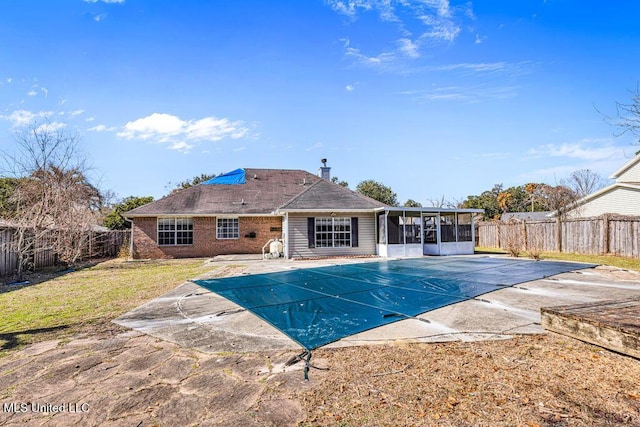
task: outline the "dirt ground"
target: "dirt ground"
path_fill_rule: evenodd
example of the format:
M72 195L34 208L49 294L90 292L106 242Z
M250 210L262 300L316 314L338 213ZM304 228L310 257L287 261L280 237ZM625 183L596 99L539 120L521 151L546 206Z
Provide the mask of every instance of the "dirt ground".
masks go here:
M311 363L330 370L311 370L309 382L305 382L299 366L284 373L283 364L296 354L292 352L205 354L113 325L63 342L56 340L44 341L10 353L0 361L0 425L175 426L199 425L248 426L326 425L349 426L495 425L556 426L640 425L640 361L554 334L520 337L512 340L470 343L408 344L316 350Z
M244 353L231 352L210 354L187 348L106 322L86 325L65 335L43 333L38 343L12 349L0 361L0 426L34 425L125 426L427 426L640 426L640 360L618 354L556 334L528 335L502 341L399 344L323 349L313 351L312 364L329 370L310 370L310 381L304 381L301 362L285 370L284 364L298 353L289 351ZM619 279L634 281L638 276L612 269Z
M56 340L44 341L11 353L0 360L0 425L164 426L213 425L242 426L269 426L294 425L305 417L299 401L290 398L294 390L307 390L313 383L305 383L300 370L277 374L269 371L289 359L294 354L207 354L187 349L140 333L128 331L115 325L112 330L102 329L91 334L75 337L67 342Z

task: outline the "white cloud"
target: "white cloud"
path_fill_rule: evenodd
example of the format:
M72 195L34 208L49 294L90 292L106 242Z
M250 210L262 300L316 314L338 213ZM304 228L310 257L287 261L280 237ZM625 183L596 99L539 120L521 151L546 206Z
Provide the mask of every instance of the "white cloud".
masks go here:
M345 86L345 90L348 92L350 92L354 91L356 87L354 83L354 85L352 85L349 84Z
M419 45L411 40L407 38L402 38L398 40L399 45L400 45L399 49L402 53L411 58L416 58L420 57L419 49Z
M68 115L71 117L75 117L80 115L84 113L86 111L82 109L80 109L69 112Z
M528 74L538 65L534 62L530 61L510 62L499 61L501 62L473 63L459 63L430 66L423 68L427 71L446 72L453 71L458 72L464 75L487 74L497 74L508 77L515 77Z
M364 65L369 66L377 67L383 65L391 64L396 58L396 54L392 52L384 52L376 56L368 56L364 54L357 48L348 47L346 50L346 55L354 58L360 63Z
M174 115L163 113L154 113L148 116L126 123L123 130L117 133L118 137L126 139L137 139L160 143L167 143L172 150L187 151L194 147L196 143L218 141L226 138L239 139L249 135L249 129L240 121L231 121L226 118L207 117L194 120L184 120Z
M327 4L335 11L351 18L355 18L359 9L367 10L371 10L373 8L372 1L364 0L349 0L345 1L339 0L327 0Z
M54 113L50 111L33 112L25 110L16 110L8 115L0 115L0 118L7 120L12 123L13 128L27 125L39 119L45 119L54 115Z
M587 161L596 161L605 160L620 155L620 148L615 146L611 139L586 138L576 142L567 142L560 144L546 144L530 150L528 154L535 158L548 157L562 157Z
M57 131L67 126L67 124L60 122L54 121L52 122L44 123L40 125L36 128L36 131L44 133L52 133Z
M400 92L400 94L410 96L421 101L460 101L470 103L480 102L487 99L507 99L516 96L518 87L508 85L502 86L480 85L471 85L469 86L454 86L438 87L428 90L409 90Z
M107 18L108 14L106 13L102 13L100 14L94 14L93 16L93 20L96 22L100 22Z
M113 132L111 131L115 131L118 129L115 127L107 127L107 126L103 124L98 124L100 125L97 125L87 129L88 131L99 132L103 132L108 131Z
M324 148L324 144L322 142L318 142L313 145L307 148L306 151L311 151Z
M45 98L49 97L48 96L48 89L41 86L37 84L33 84L27 94L29 97L33 97L37 96L40 92L43 93Z
M173 142L169 147L169 149L175 150L180 152L187 153L191 150L194 146L183 141Z
M99 2L115 4L124 4L125 2L125 0L84 0L85 3L95 3Z
M363 55L359 49L350 48L348 39L340 39L345 41L345 53L362 63L372 66L383 65L389 60L400 56L414 60L422 56L421 50L434 45L444 43L453 43L458 37L462 30L463 20L473 19L473 14L470 10L470 2L453 8L447 0L326 0L326 4L337 13L349 17L354 24L360 14L375 12L383 23L390 23L396 26L399 36L396 41L398 47L391 52L385 51L377 55Z

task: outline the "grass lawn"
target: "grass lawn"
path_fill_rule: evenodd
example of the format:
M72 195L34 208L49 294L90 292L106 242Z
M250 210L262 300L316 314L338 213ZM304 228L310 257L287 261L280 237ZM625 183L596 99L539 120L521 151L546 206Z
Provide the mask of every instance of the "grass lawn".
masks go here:
M36 284L20 288L0 287L0 357L9 349L49 339L58 339L80 333L89 333L96 330L114 330L118 328L111 320L140 305L171 290L184 281L206 272L210 267L204 267L203 259L163 260L132 262L117 259L103 262L62 275L55 276ZM613 256L599 256L557 253L543 253L540 258L593 263L640 271L640 260ZM501 250L490 248L477 248L477 252L503 254Z
M602 265L606 265L631 270L640 271L640 259L622 257L610 255L591 255L570 253L548 252L543 252L540 259L558 260L589 263ZM501 249L496 248L476 247L476 253L499 254L507 254L507 252ZM520 257L526 257L525 252Z
M130 262L117 259L107 261L28 286L12 290L8 287L4 287L4 292L0 293L0 350L47 339L56 338L81 331L88 326L94 327L99 324L108 324L111 320L153 298L162 295L186 280L198 276L212 267L204 267L203 259L163 260L140 262Z

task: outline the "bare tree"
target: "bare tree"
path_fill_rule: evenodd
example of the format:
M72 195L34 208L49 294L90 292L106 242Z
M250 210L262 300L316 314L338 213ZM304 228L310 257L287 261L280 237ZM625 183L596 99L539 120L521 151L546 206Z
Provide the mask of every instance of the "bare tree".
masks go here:
M518 257L524 248L524 236L521 222L515 220L511 220L504 223L500 223L498 226L498 230L499 240L502 248L506 250L513 257Z
M582 169L574 171L569 177L567 184L571 187L578 197L583 197L601 189L607 185L607 180L605 179L597 173L589 169Z
M566 185L560 185L552 186L543 184L539 186L540 195L542 196L543 203L547 210L554 211L555 213L557 225L557 230L556 234L558 251L562 253L562 223L566 218L568 210L578 198L578 195L570 188Z
M15 230L12 250L18 254L18 274L19 280L24 270L29 267L36 250L46 250L54 252L62 263L69 265L75 263L81 255L81 251L92 225L96 223L96 216L102 204L102 196L98 189L90 183L87 177L87 169L84 155L79 150L79 139L77 135L69 132L60 125L46 121L33 123L17 131L14 137L16 148L15 153L3 153L5 174L17 180L17 184L10 198L12 210L4 213L7 221Z
M431 198L427 199L427 200L430 205L430 207L441 208L455 208L457 204L446 199L444 195L443 195L438 198Z
M640 85L634 90L630 90L631 99L630 103L624 103L616 102L616 118L606 117L607 121L614 125L618 129L617 136L629 133L636 139L636 144L640 144Z

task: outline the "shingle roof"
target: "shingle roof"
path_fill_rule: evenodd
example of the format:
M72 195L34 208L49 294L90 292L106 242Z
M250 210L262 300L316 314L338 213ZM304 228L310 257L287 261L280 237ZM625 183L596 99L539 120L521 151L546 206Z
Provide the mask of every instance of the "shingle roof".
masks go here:
M225 214L233 215L270 214L279 208L298 209L371 209L386 205L335 184L323 180L317 176L303 170L255 169L246 168L245 172L246 180L245 184L229 185L212 185L202 184L191 187L127 212L125 216L156 216L163 215L172 216L186 215L191 216Z
M518 212L504 213L500 216L502 221L516 220L521 221L536 221L549 220L553 212L549 211L542 211L540 212Z
M288 202L280 207L281 210L329 210L333 209L348 210L369 210L386 206L385 204L331 182L324 180L320 180L315 183Z

